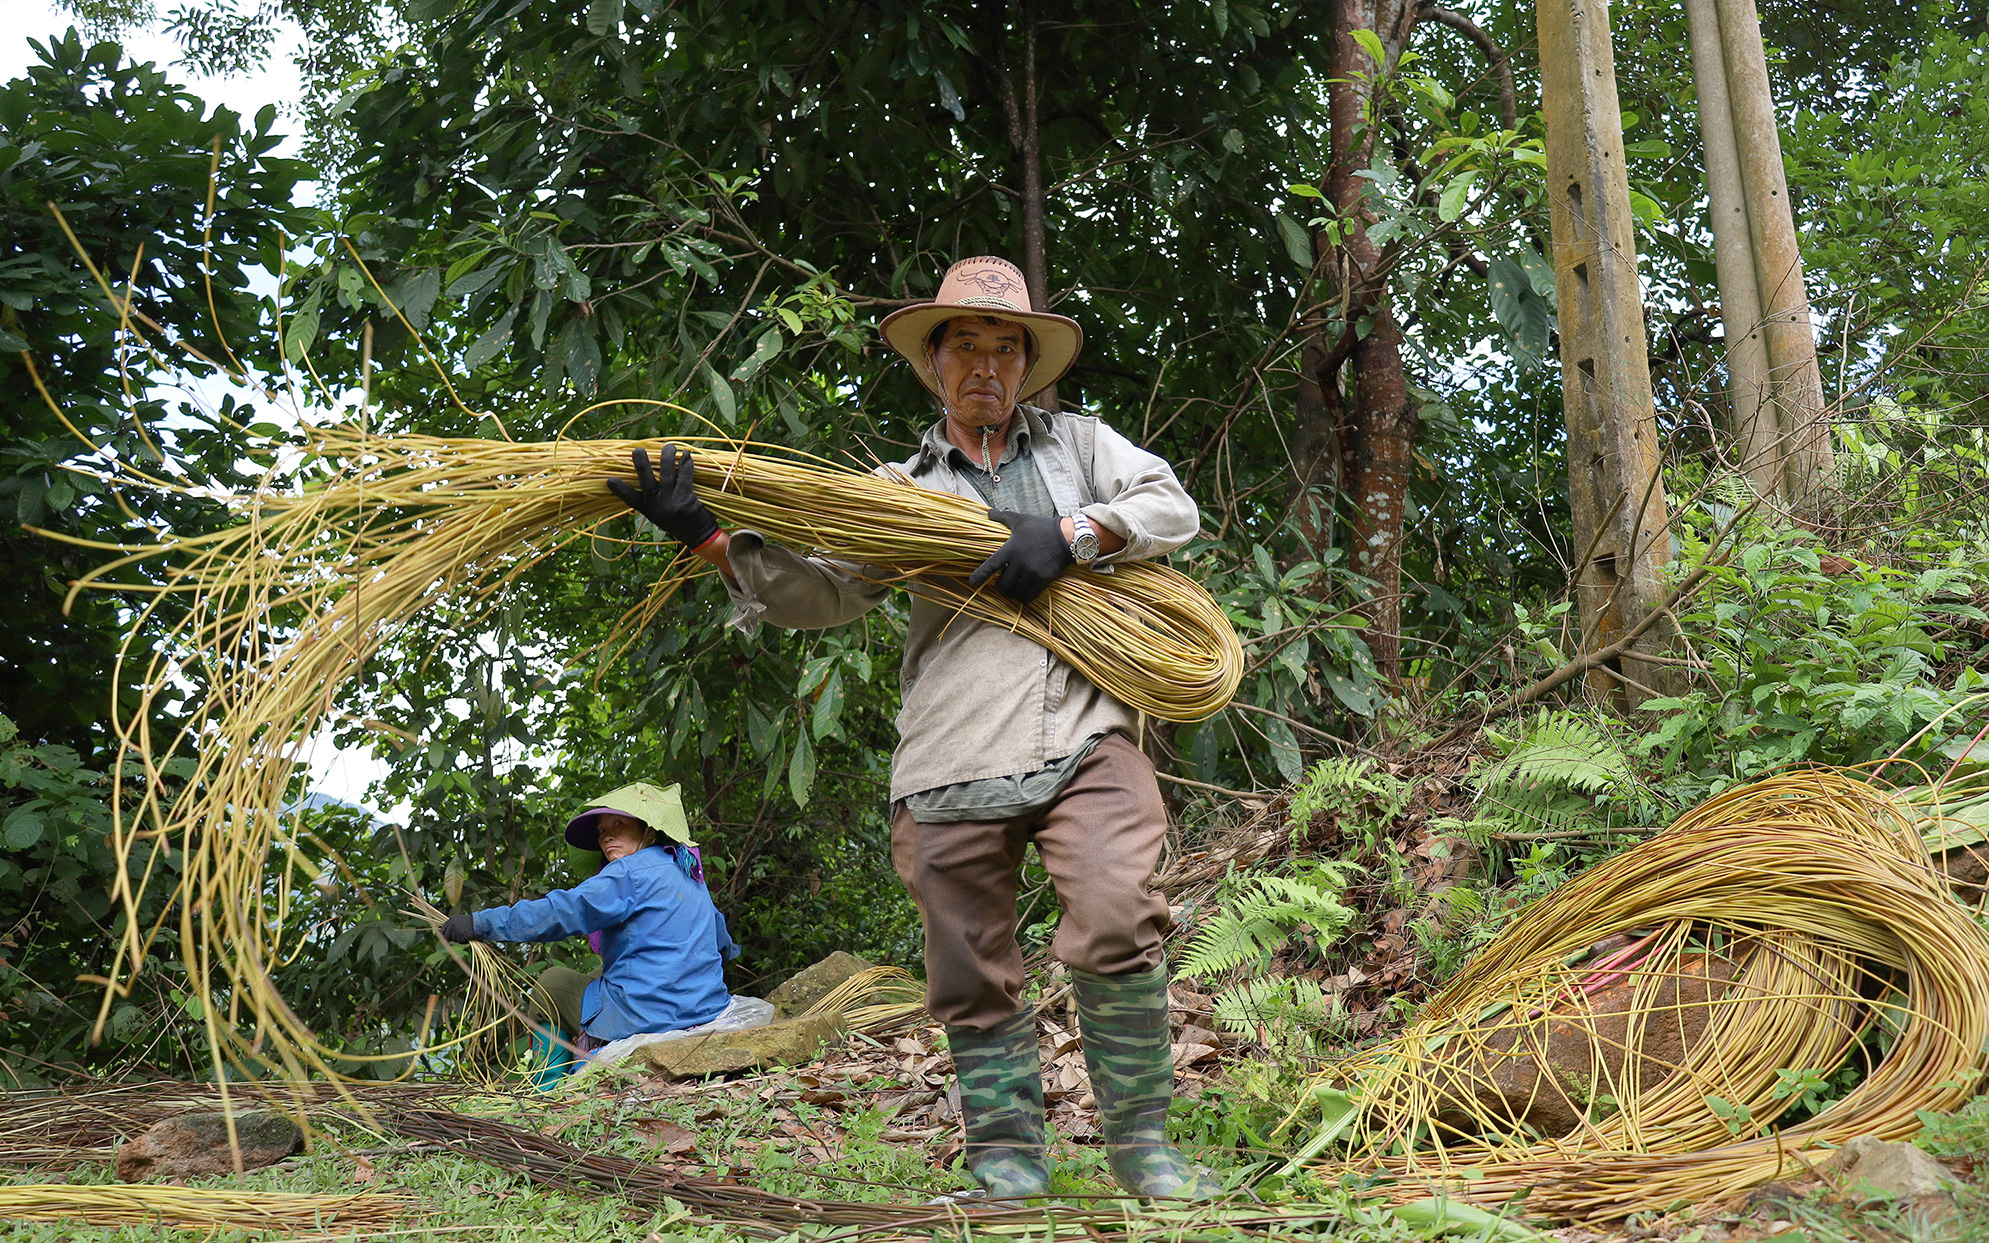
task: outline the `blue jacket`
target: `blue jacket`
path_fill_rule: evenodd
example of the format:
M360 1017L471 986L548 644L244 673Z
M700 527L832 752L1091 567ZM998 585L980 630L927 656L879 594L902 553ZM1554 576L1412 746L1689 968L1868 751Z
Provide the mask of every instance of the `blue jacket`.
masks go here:
M733 948L723 920L705 889L683 872L665 848L654 845L606 865L597 875L570 889L557 890L542 898L474 913L476 935L488 940L544 942L602 931L602 973L586 985L581 1023L589 1036L604 1041L695 1026L715 1019L730 1003L723 979L724 952Z

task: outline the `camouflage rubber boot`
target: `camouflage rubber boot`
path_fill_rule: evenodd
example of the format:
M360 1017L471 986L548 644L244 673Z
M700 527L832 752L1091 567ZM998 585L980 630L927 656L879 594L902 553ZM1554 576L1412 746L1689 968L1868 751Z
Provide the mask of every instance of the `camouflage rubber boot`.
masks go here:
M1222 1185L1212 1173L1190 1159L1166 1138L1165 1125L1173 1091L1173 1064L1169 1037L1167 980L1165 968L1107 977L1072 969L1085 1055L1110 1165L1120 1185L1141 1197L1206 1200L1222 1195Z
M959 1084L967 1166L989 1199L1045 1195L1048 1191L1048 1170L1045 1154L1045 1116L1034 1010L1025 1010L986 1031L948 1025L946 1031Z

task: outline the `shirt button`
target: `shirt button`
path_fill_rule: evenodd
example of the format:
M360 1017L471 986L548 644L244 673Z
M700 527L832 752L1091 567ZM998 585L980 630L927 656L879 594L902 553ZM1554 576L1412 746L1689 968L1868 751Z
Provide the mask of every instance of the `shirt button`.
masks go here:
M1046 652L1041 659L1041 667L1047 667L1050 658Z

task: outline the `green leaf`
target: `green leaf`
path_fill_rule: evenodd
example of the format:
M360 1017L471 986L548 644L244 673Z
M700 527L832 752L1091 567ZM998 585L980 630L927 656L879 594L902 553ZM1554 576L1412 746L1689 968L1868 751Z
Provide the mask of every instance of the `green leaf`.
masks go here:
M387 297L416 331L425 328L442 286L442 273L437 268L429 267L407 274L387 290Z
M1271 748L1273 760L1281 774L1288 783L1296 783L1304 774L1303 759L1294 733L1286 722L1275 718L1266 718L1263 722L1263 729Z
M1312 269L1314 261L1311 239L1303 226L1287 214L1280 212L1276 217L1277 227L1288 255L1294 264L1308 272Z
M1552 299L1555 294L1555 278L1552 264L1542 255L1530 246L1520 246L1517 255L1517 264L1525 273L1535 293L1546 299Z
M706 362L702 368L720 418L725 424L730 425L736 421L737 410L736 399L731 386Z
M1315 198L1323 198L1323 192L1316 187L1309 184L1299 183L1294 183L1287 186L1288 192L1304 197Z
M1638 221L1648 226L1657 224L1665 218L1665 209L1658 201L1633 189L1629 191L1629 199L1631 210Z
M770 329L758 339L753 353L737 367L730 377L733 381L744 382L749 380L770 361L780 353L784 346L784 339L778 329Z
M586 17L586 26L589 32L597 36L606 36L617 30L623 18L624 0L591 0Z
M514 305L475 341L464 357L463 363L467 370L474 370L488 362L500 352L510 339L518 307Z
M42 840L46 826L46 821L40 810L40 802L35 801L16 809L0 826L0 840L9 850L20 851L29 849Z
M1444 188L1439 198L1438 215L1445 223L1457 221L1468 200L1471 191L1479 177L1478 170L1467 170L1453 178Z
M842 673L838 670L829 677L816 701L811 724L813 736L818 741L839 728L844 697Z
M805 808L811 793L816 774L816 762L808 735L804 732L797 735L795 747L788 766L788 780L790 792L797 806Z
M24 338L4 329L0 329L0 351L9 352L21 352L29 349L29 344Z
M1233 128L1225 133L1222 139L1222 144L1225 150L1233 154L1239 153L1244 149L1245 141L1240 130Z
M1770 560L1771 552L1767 546L1759 544L1751 544L1744 549L1742 555L1743 568L1751 572L1760 572L1766 568Z
M1351 32L1354 39L1373 61L1378 68L1385 68L1387 60L1385 47L1374 31L1366 29L1357 29Z

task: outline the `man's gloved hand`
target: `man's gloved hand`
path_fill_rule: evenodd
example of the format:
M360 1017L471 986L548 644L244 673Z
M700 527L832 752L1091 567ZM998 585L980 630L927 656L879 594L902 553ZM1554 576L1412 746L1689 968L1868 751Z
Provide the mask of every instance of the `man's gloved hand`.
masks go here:
M674 445L664 445L661 473L653 473L647 449L638 447L631 453L639 487L618 479L607 480L607 487L622 501L672 537L694 550L710 541L721 530L715 518L693 491L694 465L691 455Z
M1034 599L1075 562L1061 527L1061 519L1003 510L991 510L989 517L1010 528L1011 534L1001 547L969 576L969 586L978 587L998 572L997 586L1001 593L1018 602L1026 604Z
M439 931L441 936L446 942L457 943L465 943L481 939L475 932L473 913L460 913L446 918Z

